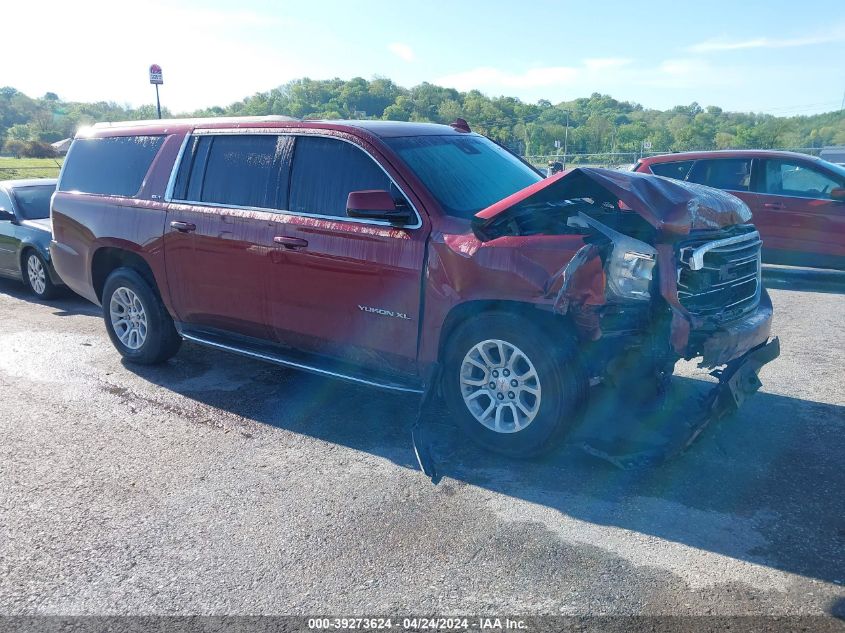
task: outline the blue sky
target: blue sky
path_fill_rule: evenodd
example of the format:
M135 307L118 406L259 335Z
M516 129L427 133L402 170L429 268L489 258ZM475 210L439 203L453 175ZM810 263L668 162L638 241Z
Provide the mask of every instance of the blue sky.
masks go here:
M290 3L253 0L220 2L66 0L45 2L17 2L5 8L0 84L13 86L35 97L52 90L67 100L108 100L135 105L152 102L154 93L145 76L150 62L164 67L163 103L175 111L225 104L304 75L313 78L386 76L407 87L426 81L465 90L476 88L490 95L506 94L531 102L544 98L557 102L600 92L660 109L694 101L733 110L769 112L776 115L809 114L840 109L845 93L845 0L754 0L693 3L636 0L522 3L503 1L470 2L332 1ZM32 41L44 42L47 37L58 44L33 50ZM10 29L10 24L39 25L37 38L31 28Z

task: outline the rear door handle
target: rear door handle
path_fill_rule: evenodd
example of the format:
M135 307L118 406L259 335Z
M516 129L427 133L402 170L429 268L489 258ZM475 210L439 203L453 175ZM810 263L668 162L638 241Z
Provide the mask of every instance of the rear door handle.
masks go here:
M196 225L192 223L181 221L171 221L170 224L171 228L183 233L192 232L196 230Z
M273 238L275 243L283 246L288 249L296 249L308 247L308 241L304 239L294 237L282 236L277 236Z
M785 209L785 205L781 203L773 202L767 202L762 204L763 207L767 209L771 209L780 210Z

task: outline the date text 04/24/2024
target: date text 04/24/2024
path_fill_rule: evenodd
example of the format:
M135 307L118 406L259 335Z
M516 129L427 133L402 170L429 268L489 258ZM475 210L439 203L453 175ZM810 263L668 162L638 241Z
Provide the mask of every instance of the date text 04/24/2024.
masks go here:
M371 618L363 617L345 618L308 618L308 628L314 630L355 630L359 629L374 630L390 630L396 627L405 630L429 630L433 631L448 630L522 630L527 627L523 620L514 620L507 618L488 617L468 618L464 617L448 618L433 618L417 617L397 619L375 617Z

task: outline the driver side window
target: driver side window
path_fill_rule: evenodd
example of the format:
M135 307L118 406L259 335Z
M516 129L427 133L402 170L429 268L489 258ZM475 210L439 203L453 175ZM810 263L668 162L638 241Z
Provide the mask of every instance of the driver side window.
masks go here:
M291 181L289 209L293 212L333 217L347 217L346 208L347 196L351 191L372 190L393 191L392 182L383 170L363 151L350 143L331 138L314 136L297 136L295 145Z
M797 161L793 162L782 160L769 160L765 162L764 177L762 188L763 193L785 196L829 200L831 190L843 185L833 178L803 163Z

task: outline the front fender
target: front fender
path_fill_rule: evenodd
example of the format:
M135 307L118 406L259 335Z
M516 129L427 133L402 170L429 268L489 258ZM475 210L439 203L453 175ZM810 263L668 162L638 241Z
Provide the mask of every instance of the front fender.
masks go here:
M53 284L60 285L64 285L62 280L54 268L49 247L50 239L50 235L46 234L45 238L28 236L20 241L17 257L19 267L19 271L22 277L25 273L24 255L28 250L32 249L39 253L44 259L47 264L47 270Z

